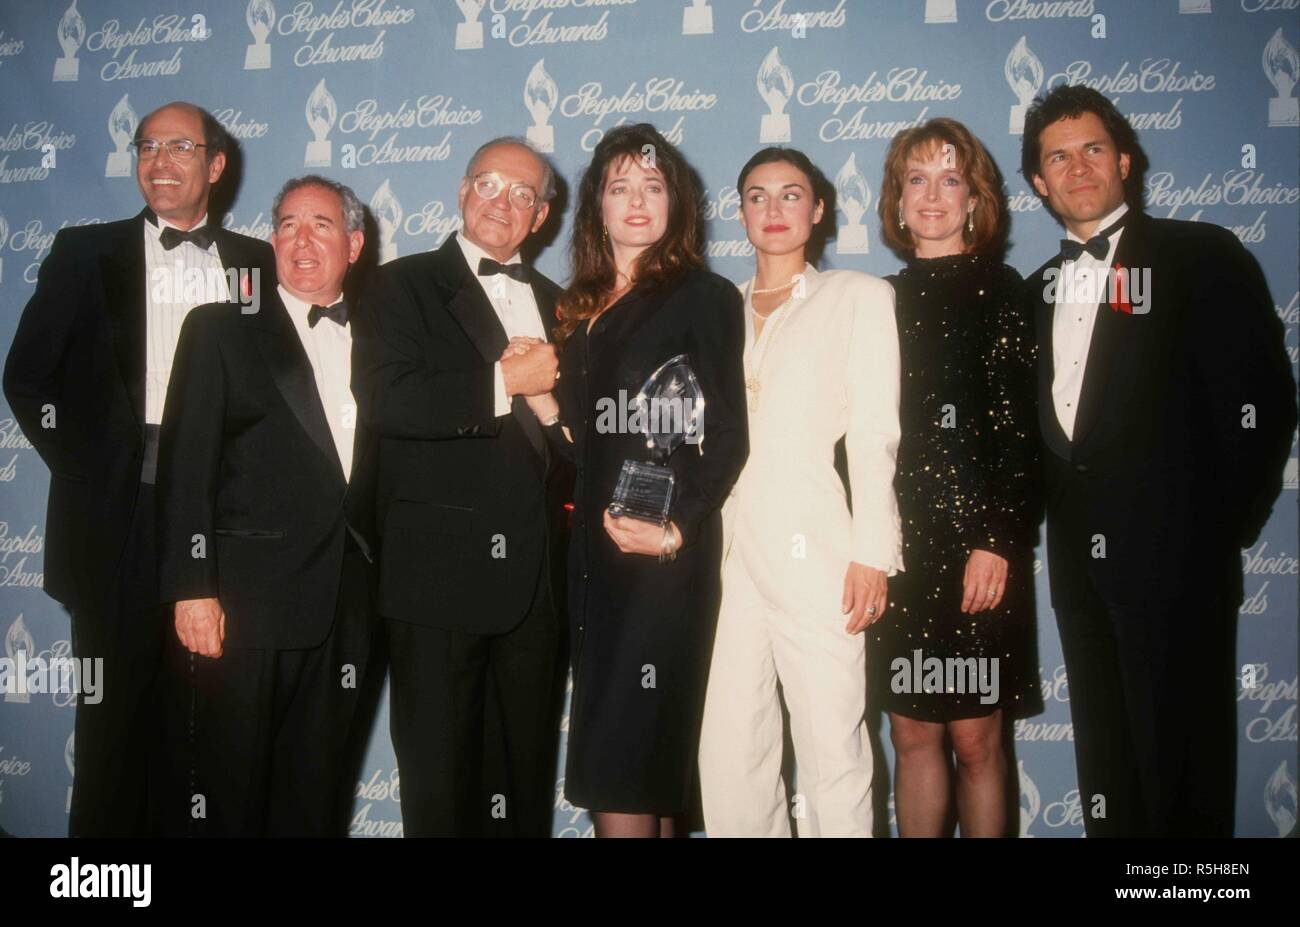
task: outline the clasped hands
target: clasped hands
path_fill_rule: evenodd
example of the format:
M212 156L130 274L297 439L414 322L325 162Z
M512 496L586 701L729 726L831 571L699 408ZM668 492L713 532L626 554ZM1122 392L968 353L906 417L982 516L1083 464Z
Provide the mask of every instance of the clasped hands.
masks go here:
M549 395L558 376L558 354L554 344L535 337L518 336L511 338L500 359L507 396L523 395L535 413L542 417L539 406L552 407L555 401Z

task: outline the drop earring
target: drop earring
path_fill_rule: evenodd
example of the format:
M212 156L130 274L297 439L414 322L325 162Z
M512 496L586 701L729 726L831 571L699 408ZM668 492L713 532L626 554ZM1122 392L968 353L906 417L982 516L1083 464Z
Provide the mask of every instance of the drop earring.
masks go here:
M603 243L608 241L608 231L607 226L602 226L602 241Z
M901 203L899 204L898 219L898 226L900 230L905 229L906 226L903 215L903 208Z
M968 213L967 231L972 233L974 232L973 213L973 208Z

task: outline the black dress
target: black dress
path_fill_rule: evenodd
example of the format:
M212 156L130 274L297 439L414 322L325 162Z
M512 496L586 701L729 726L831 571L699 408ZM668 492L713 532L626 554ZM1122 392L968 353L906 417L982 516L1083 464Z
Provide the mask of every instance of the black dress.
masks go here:
M895 481L903 527L903 572L889 580L889 608L867 633L873 692L881 708L909 718L942 722L986 715L1000 707L1011 717L1024 717L1042 710L1037 658L1032 556L1040 510L1036 397L1036 346L1032 317L1022 302L1021 278L1014 269L984 255L915 259L889 280L896 290L896 314L901 357L900 440ZM991 551L1008 560L1007 588L998 608L969 614L960 612L965 564L973 548ZM981 668L991 674L996 657L997 701L989 701L992 692L945 675L946 687L937 692L925 691L931 679L913 669L920 650L922 671L934 666L924 661L985 658Z
M576 806L599 811L672 815L686 809L692 789L707 674L720 599L721 508L748 454L743 365L744 323L741 296L732 282L706 271L694 271L668 290L636 287L598 317L589 335L585 321L570 335L562 351L557 392L562 419L572 432L577 469L569 558L569 613L574 683L570 713L564 794ZM701 444L681 446L668 461L676 479L670 517L684 535L676 561L660 564L656 556L622 553L601 524L624 460L648 460L644 436L610 430L608 414L600 425L601 400L625 403L663 362L686 353L706 401Z

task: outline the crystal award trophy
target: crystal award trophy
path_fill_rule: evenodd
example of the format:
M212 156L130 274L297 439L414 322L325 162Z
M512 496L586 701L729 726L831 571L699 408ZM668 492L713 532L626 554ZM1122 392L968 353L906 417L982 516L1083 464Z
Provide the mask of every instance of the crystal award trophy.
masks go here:
M665 464L672 453L684 443L701 443L703 436L702 424L704 401L700 387L686 354L670 358L648 378L634 399L633 427L645 437L650 461L625 460L609 506L610 514L617 517L627 517L662 525L667 524L674 486L674 472Z

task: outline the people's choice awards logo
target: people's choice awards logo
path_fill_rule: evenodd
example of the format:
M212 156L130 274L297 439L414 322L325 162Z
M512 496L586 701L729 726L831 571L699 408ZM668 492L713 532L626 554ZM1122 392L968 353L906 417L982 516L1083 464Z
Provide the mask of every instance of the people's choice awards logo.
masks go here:
M957 22L956 0L925 0L925 10L924 23L953 23Z
M63 15L57 28L56 36L64 55L54 61L53 81L77 81L79 74L79 60L75 57L85 38L86 30L84 21L76 8L76 0L73 1Z
M1179 14L1208 14L1212 12L1212 0L1179 0Z
M8 240L9 232L9 228L6 220L2 214L0 214L0 284L3 284L3 272L4 268L3 255L3 250Z
M332 148L327 136L335 123L338 111L335 100L326 87L325 80L321 79L306 100L305 115L307 123L315 138L307 144L304 160L304 167L323 167L330 166L332 161Z
M793 79L791 71L781 62L778 47L774 46L764 58L757 72L756 83L758 92L770 111L761 117L759 142L764 143L776 143L789 142L791 138L790 116L783 111L793 92Z
M558 99L558 89L556 83L544 68L544 59L539 59L531 69L526 79L523 94L524 103L533 121L526 131L527 140L539 151L549 153L555 150L554 127L548 124L549 117L554 110Z
M255 70L266 69L271 66L271 48L267 41L276 21L276 12L271 0L249 0L245 15L246 24L254 39L254 43L247 46L244 65L244 70Z
M459 50L480 49L484 46L483 25L478 19L484 5L484 0L456 0L464 21L456 25L455 48Z
M1287 762L1283 760L1266 783L1264 801L1266 810L1277 830L1277 836L1282 837L1290 835L1296 826L1297 818L1297 783L1290 773Z
M683 12L682 35L688 35L713 34L713 12L707 0L691 0L690 4Z
M70 778L75 778L75 767L74 763L75 755L75 732L70 733L65 744L64 755L65 764ZM71 783L67 788L66 796L65 813L70 813L73 790Z
M369 205L378 227L380 235L379 263L385 263L399 256L395 236L402 223L403 213L400 203L391 189L389 181L385 179L370 200Z
M124 94L111 111L108 120L108 132L114 143L116 149L108 154L104 177L123 177L130 176L132 172L132 163L131 154L128 149L140 120L128 100L128 95Z
M1036 784L1026 771L1023 758L1018 763L1019 803L1019 837L1032 837L1029 831L1031 826L1037 818L1041 810L1041 796Z
M1021 36L1005 60L1004 73L1008 84L1019 102L1010 108L1009 134L1018 135L1023 134L1025 117L1028 107L1042 85L1044 77L1044 70L1040 60L1027 45L1025 36Z
M865 254L870 253L866 227L862 220L871 202L871 193L865 178L856 165L856 153L851 153L834 180L838 208L844 212L847 221L837 229L836 254Z
M20 661L19 654L23 655L22 659L24 662L27 656L36 654L35 642L24 621L23 615L19 614L6 633L4 641L5 655L10 666ZM13 687L5 686L4 703L28 704L31 698L25 687L19 686Z
M1278 94L1269 100L1269 118L1268 123L1270 127L1294 127L1300 125L1300 98L1291 95L1300 76L1300 59L1295 48L1287 41L1280 26L1263 49L1262 67Z

